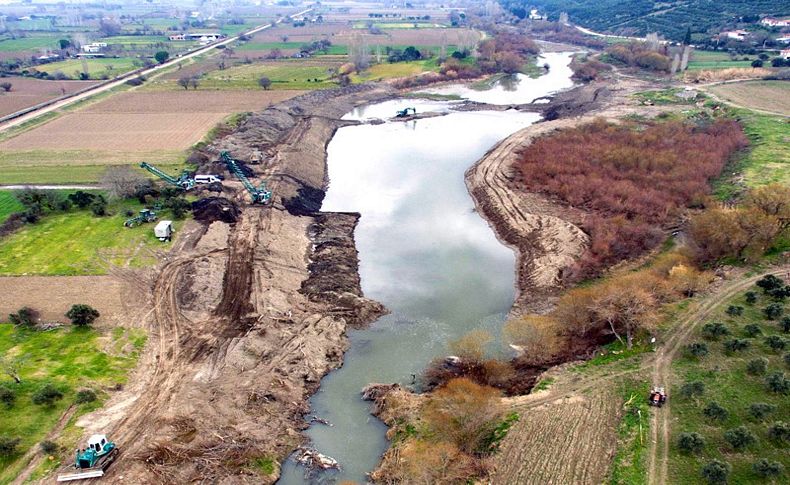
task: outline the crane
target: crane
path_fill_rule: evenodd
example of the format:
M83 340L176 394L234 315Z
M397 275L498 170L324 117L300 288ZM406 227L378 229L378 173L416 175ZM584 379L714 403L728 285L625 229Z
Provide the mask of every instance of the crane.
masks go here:
M267 190L264 182L263 181L259 187L255 187L249 180L232 157L228 151L222 151L220 154L221 161L226 164L229 171L236 175L236 177L240 180L252 197L253 203L268 204L271 198L271 191Z
M169 175L157 168L143 161L139 166L162 179L169 184L180 188L184 190L191 190L195 185L195 180L190 176L189 171L185 170L178 178Z

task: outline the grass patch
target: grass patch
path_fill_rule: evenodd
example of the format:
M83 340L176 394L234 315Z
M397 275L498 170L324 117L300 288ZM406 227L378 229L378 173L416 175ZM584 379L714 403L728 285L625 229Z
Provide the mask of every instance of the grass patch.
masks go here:
M760 458L781 462L786 470L790 469L790 455L786 451L786 447L770 439L767 434L768 425L773 421L786 420L790 413L790 401L787 396L769 392L763 375L750 375L746 370L748 361L761 358L768 360L767 374L778 371L788 372L781 356L789 350L775 352L765 344L765 337L777 335L787 341L787 334L781 333L778 322L766 320L761 310L773 301L757 287L750 289L759 295L756 304L746 305L744 293L720 306L707 322L721 322L729 328L731 335L716 341L706 341L698 328L690 341L706 343L710 353L699 359L686 354L680 356L672 363L676 391L670 395L674 422L670 446L670 475L672 483L705 484L700 474L701 467L714 458L732 464L732 472L729 478L730 483L766 483L765 479L758 476L752 471L752 464ZM739 452L732 449L723 436L725 431L742 425L746 426L757 438L756 443ZM677 446L678 435L684 432L696 432L703 436L706 445L698 455L682 453ZM677 391L682 383L700 381L706 386L700 397L683 397ZM728 411L727 417L721 421L714 421L703 414L703 409L713 400ZM777 407L762 421L756 419L747 411L750 405L759 402L767 403ZM733 337L747 340L751 343L748 349L731 354L724 352L723 342ZM745 328L747 324L757 324L763 335L748 337ZM743 314L739 316L728 315L724 312L730 304L743 307Z
M688 65L688 70L709 70L735 68L751 67L751 62L757 58L756 56L740 56L733 59L728 53L715 51L694 51ZM748 57L748 60L744 60L744 57Z
M352 75L353 82L362 82L374 80L378 80L407 77L416 75L425 72L438 70L438 66L435 59L423 60L405 62L385 63L375 64L361 74L356 73Z
M642 381L629 380L623 383L620 392L624 402L623 415L618 430L618 447L613 463L609 483L613 485L633 485L647 483L647 475L646 471L649 434L649 407L646 400L649 390L649 383Z
M123 57L119 58L94 58L85 60L90 79L104 79L111 78L135 69L140 65L140 61L131 57ZM46 72L50 74L60 71L67 75L78 79L80 74L83 70L82 60L76 59L69 60L51 63L36 67L39 72Z
M7 37L3 38L0 38L0 52L18 52L35 50L40 49L54 49L58 48L56 37L49 35L30 35L29 37L13 39Z
M90 388L96 391L126 382L128 372L135 366L141 347L139 343L145 340L140 330L127 331L138 339L138 345L131 344L123 347L121 352L109 351L103 348L103 337L99 331L89 328L66 327L56 330L41 332L17 328L10 324L0 324L0 354L20 358L22 362L20 368L21 384L16 384L3 374L0 384L13 389L17 398L12 408L3 407L0 413L0 428L3 434L22 439L17 454L11 457L0 459L0 484L9 483L25 465L19 458L30 448L37 445L74 401L76 392L83 388ZM40 406L32 403L30 396L46 383L53 383L65 396L51 406ZM98 408L105 397L104 393L98 392L100 400L79 405L74 418ZM73 433L74 439L62 439L59 443L69 456L76 443L77 434Z
M0 275L89 275L104 274L106 263L138 267L155 263L154 259L146 249L162 248L172 243L162 243L153 235L153 224L145 224L132 228L122 227L127 217L125 211L130 210L136 213L142 206L134 200L111 204L109 216L97 217L87 210L74 210L70 212L48 215L36 224L29 224L3 239L0 248ZM176 221L175 228L177 233L182 224Z
M256 469L260 472L265 475L270 475L274 474L278 466L277 461L273 458L268 456L264 456L256 459L251 463L252 467Z
M200 89L261 90L257 80L266 75L272 82L271 89L300 90L307 90L336 87L337 83L330 77L329 69L332 65L307 65L301 60L287 60L274 62L246 64L222 70L210 71L200 79ZM169 83L173 89L183 89L174 81Z
M542 379L533 387L532 392L537 392L545 390L547 390L555 380L555 379L551 377L547 377L549 378Z
M4 191L0 191L0 223L4 222L10 214L21 211L23 207L21 203L17 199L12 191L2 190Z
M652 345L645 342L635 342L631 349L627 349L621 342L615 341L602 347L593 358L575 367L574 370L582 372L597 367L608 365L617 362L627 360L647 352L652 351Z

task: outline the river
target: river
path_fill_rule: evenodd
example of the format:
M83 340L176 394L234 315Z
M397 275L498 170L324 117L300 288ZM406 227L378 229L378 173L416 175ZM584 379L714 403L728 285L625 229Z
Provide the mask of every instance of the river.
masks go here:
M540 119L538 114L513 111L452 112L454 103L411 99L389 101L359 108L343 118L361 120L392 118L397 108L414 107L420 113L431 111L449 114L405 122L392 121L339 128L328 146L329 187L322 211L357 211L362 214L355 236L360 259L360 273L364 295L383 303L391 312L366 329L349 331L350 350L345 354L343 367L327 375L311 401L312 414L329 421L333 426L312 425L307 433L314 448L338 460L343 470L323 473L306 478L304 469L290 459L284 462L280 484L335 483L348 479L363 484L387 447L386 427L369 413L369 404L360 400L360 389L373 382L410 384L432 358L448 354L447 343L475 329L486 329L497 337L514 297L514 253L496 239L491 229L476 212L464 182L464 172L500 140ZM551 75L516 83L513 97L532 100L570 86L567 72L567 82L560 82ZM552 54L538 63L550 62L550 73L564 70L571 59L569 54ZM442 88L448 92L464 92L461 85Z

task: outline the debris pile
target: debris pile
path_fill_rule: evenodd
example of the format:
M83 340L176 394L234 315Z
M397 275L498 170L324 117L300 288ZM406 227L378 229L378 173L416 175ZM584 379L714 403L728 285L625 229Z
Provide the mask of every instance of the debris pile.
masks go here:
M194 218L199 221L207 223L218 221L229 223L235 223L238 219L241 212L237 205L228 199L220 197L210 197L201 199L192 203L192 207Z
M323 470L327 470L331 469L340 470L340 465L336 460L326 455L324 455L312 448L300 447L296 451L294 456L295 460L304 466L308 469L313 470L318 469Z

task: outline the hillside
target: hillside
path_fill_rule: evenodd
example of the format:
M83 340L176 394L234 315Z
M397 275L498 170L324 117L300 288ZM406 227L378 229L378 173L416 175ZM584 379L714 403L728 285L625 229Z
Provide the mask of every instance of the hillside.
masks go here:
M505 7L513 11L519 8L539 8L542 13L548 13L550 20L556 20L561 12L567 12L572 22L597 31L641 35L656 31L673 40L682 40L688 26L694 33L703 33L713 28L717 29L735 21L744 16L762 16L767 15L780 16L790 14L790 4L783 0L710 0L666 1L662 2L650 0L601 0L594 2L582 0L500 0Z

